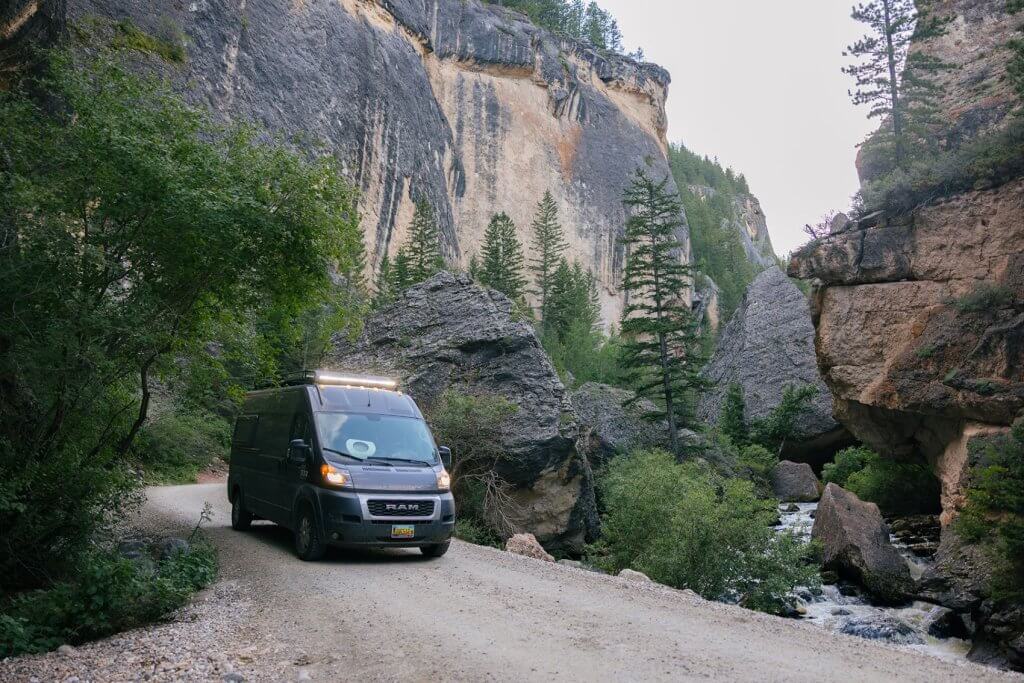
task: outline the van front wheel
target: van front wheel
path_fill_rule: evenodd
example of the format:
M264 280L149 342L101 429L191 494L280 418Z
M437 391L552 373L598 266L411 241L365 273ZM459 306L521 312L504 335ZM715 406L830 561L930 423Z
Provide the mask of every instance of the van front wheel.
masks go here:
M450 541L444 543L421 546L420 549L421 553L426 556L432 558L437 558L443 556L448 550L450 546Z
M232 501L231 518L231 525L234 530L239 531L245 531L249 529L253 520L253 516L244 506L241 491L236 491Z
M294 535L296 555L304 561L315 561L323 558L326 552L326 546L320 536L313 509L308 505L303 505L300 509L296 521Z

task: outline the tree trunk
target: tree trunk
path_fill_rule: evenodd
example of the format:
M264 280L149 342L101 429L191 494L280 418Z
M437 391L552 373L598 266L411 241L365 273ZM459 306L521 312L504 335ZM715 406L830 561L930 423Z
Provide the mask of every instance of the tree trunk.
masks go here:
M896 68L895 51L892 35L892 21L890 4L891 0L883 0L886 46L889 75L889 82L891 103L895 161L897 168L904 169L905 163L905 152L903 148L903 123Z

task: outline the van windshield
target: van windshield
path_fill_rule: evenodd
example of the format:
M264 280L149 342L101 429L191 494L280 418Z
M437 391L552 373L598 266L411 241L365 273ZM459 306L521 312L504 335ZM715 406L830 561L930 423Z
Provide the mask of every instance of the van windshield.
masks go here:
M361 461L372 460L412 461L432 465L438 462L435 444L426 423L421 419L397 416L324 412L317 412L316 422L322 447Z

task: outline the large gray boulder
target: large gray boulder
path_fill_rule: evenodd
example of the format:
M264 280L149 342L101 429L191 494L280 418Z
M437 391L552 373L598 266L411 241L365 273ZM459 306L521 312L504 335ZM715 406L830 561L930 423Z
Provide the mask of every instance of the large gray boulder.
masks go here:
M598 383L590 382L582 385L572 393L571 398L575 412L583 429L584 442L588 445L588 454L593 460L602 461L616 455L638 449L659 447L664 448L668 446L669 436L667 425L654 423L644 417L656 408L649 400L641 399L627 406L626 402L635 397L632 391Z
M860 583L877 598L886 602L899 602L913 591L913 583L908 565L889 540L889 530L876 504L862 501L854 494L830 482L826 487L816 513L811 537L822 543L824 569L835 571L841 576Z
M818 371L814 345L814 330L807 299L778 267L773 266L759 274L748 288L740 305L723 330L713 358L703 371L703 376L714 383L714 387L703 395L698 408L698 416L709 424L717 424L728 387L735 382L742 387L745 399L747 421L766 417L780 402L783 390L788 385L812 385L819 391L811 402L811 409L798 418L794 443L788 444L784 456L803 452L801 445L822 448L846 438L846 431L832 418L832 398Z
M821 494L821 485L811 466L805 463L797 463L785 460L776 464L769 475L773 492L780 501L787 502L812 502L818 500Z
M396 376L428 416L433 403L449 388L466 393L487 393L503 396L519 407L501 446L509 458L501 464L498 474L513 486L514 507L508 511L517 530L532 533L549 548L582 549L583 543L595 539L598 527L591 469L575 446L580 431L566 391L530 324L512 319L512 302L501 293L476 286L468 276L443 272L409 289L395 302L366 321L362 335L354 343L339 337L328 355L327 365L335 369Z

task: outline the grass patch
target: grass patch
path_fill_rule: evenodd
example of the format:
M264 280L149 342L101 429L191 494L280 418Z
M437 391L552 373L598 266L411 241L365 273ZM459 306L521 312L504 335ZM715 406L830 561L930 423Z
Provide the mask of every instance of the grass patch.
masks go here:
M115 35L112 42L113 47L120 49L129 49L148 54L158 56L166 61L178 64L184 63L187 58L183 36L180 35L180 31L175 31L175 38L171 40L159 38L142 30L129 19L125 19L118 22L115 26Z
M1005 287L988 283L980 283L975 285L970 292L948 303L960 313L982 312L1004 308L1012 304L1014 300L1013 292Z

